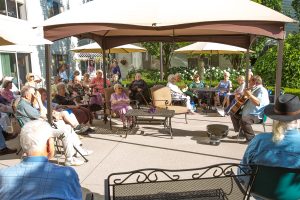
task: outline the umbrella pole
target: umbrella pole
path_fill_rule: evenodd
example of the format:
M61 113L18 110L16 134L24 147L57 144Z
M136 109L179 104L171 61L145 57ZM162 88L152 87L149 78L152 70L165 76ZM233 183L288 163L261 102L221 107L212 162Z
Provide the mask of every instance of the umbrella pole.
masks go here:
M163 72L163 45L161 41L160 43L160 80L163 81L163 75L164 77Z

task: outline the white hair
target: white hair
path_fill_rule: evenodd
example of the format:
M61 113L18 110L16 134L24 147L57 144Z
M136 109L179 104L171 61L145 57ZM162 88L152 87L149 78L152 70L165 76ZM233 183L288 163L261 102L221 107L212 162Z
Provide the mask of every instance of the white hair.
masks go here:
M169 82L173 83L175 79L175 75L174 74L170 74L168 77L168 82Z
M61 82L57 84L56 87L58 91L63 88L66 88L66 85L62 82Z
M121 87L122 89L122 85L120 84L115 84L113 87L115 91L117 87Z
M299 121L297 120L285 122L286 121L281 121L273 120L273 124L272 128L273 136L272 138L273 142L277 143L283 140L285 132L290 129L297 128L299 128Z
M23 86L20 93L21 95L21 97L25 97L28 96L28 95L33 93L35 91L31 91L35 89L34 88L30 86Z
M30 155L32 152L37 151L43 151L46 147L47 140L52 137L53 137L53 130L50 125L46 122L41 120L34 120L27 123L22 127L20 135L20 144L23 150Z

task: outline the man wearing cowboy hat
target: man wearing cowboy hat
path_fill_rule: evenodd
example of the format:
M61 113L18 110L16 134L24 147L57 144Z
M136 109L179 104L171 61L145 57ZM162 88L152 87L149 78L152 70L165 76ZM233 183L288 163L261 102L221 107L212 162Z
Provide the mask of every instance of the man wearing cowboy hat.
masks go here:
M268 93L267 89L262 86L262 80L260 76L257 75L252 77L249 81L249 85L251 90L248 89L244 90L244 96L248 97L248 101L245 104L240 113L232 114L230 114L231 119L234 127L235 132L238 132L238 135L232 138L246 137L246 142L247 142L251 141L254 137L255 135L251 125L253 124L257 124L262 122L264 113L264 108L269 104L269 100Z
M300 102L299 97L291 94L283 94L277 98L275 105L271 104L266 107L264 112L269 118L273 119L273 132L263 133L259 134L250 142L242 159L241 164L247 165L252 164L270 166L278 167L295 168L300 168L300 147L299 149L300 139L299 125L300 119Z

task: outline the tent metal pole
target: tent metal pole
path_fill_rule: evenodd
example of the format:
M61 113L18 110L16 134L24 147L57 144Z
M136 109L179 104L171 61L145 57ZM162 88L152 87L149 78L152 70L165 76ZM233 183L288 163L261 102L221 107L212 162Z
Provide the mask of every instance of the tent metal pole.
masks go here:
M277 61L276 76L276 80L275 91L274 102L280 94L281 84L282 75L283 63L283 57L284 45L284 41L283 39L279 39L278 42L278 50Z
M52 122L52 114L51 97L51 73L52 69L51 62L51 51L50 46L51 45L47 44L45 46L45 51L46 69L46 81L47 99L47 116L48 122L51 126Z
M246 56L246 74L245 78L246 76L245 83L245 88L248 88L249 84L249 76L250 62L250 45L247 49Z
M164 43L160 42L160 80L163 81L164 74L163 73L163 44Z

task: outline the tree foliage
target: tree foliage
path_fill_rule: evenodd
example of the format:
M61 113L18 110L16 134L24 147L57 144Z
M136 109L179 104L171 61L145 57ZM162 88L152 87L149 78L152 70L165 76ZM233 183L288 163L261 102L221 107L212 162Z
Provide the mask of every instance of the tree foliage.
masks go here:
M298 21L300 21L300 0L293 0L291 6L292 4L292 6L295 11L295 17L296 17ZM299 22L299 27L300 27L300 23Z
M283 69L282 83L283 87L298 88L300 87L299 76L300 78L300 33L295 34L290 34L287 38L285 42L284 48ZM268 85L275 85L275 74L277 63L277 46L274 46L267 51L264 55L258 58L255 64L254 69L255 74L261 75L264 81Z
M168 70L170 67L170 62L173 55L174 50L178 49L179 48L191 44L188 42L177 42L179 43L171 42L163 42L163 48L162 46L163 52L163 66L164 74L166 75ZM159 42L146 42L142 43L142 46L146 48L149 53L153 56L158 59L160 59L160 46Z

